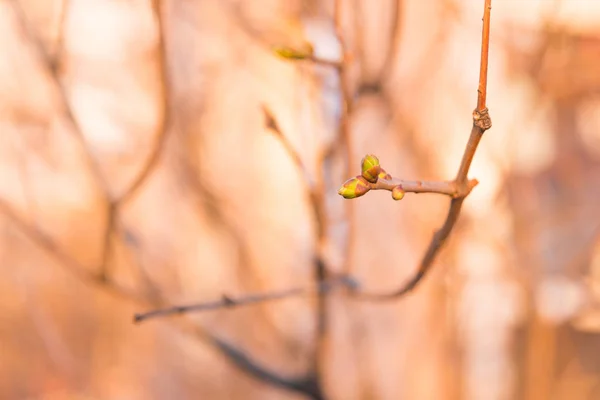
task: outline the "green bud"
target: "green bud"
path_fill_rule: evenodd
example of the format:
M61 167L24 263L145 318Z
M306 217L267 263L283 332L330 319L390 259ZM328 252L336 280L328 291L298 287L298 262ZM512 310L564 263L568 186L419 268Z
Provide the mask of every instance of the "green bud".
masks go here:
M379 161L377 157L373 155L367 155L362 159L361 163L362 177L366 179L369 183L376 183L378 179L378 175L380 174L381 169Z
M361 176L357 176L346 181L338 191L340 195L347 199L352 199L361 196L365 194L370 190L369 183Z
M399 186L395 186L392 191L392 196L394 200L402 200L405 195L405 193L401 185L397 185Z
M301 60L312 57L314 51L312 46L310 43L306 43L303 49L299 49L286 46L282 46L278 45L272 47L272 51L280 57L285 59L294 60Z

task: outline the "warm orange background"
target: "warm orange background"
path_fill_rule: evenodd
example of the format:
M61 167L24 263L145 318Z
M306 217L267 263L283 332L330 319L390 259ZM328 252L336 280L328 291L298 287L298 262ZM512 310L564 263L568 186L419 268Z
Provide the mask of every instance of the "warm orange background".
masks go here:
M383 191L348 202L337 195L347 160L356 175L362 155L374 152L392 175L407 179L452 179L469 134L477 93L483 0L398 0L396 13L393 0L342 0L342 30L352 61L347 84L356 97L349 120L353 154L348 161L338 131L341 102L338 73L332 68L276 58L270 46L312 43L317 56L334 60L340 56L331 1L253 0L167 0L159 3L160 20L151 1L129 0L0 0L0 399L300 399L305 397L254 379L224 355L208 337L221 338L273 372L289 377L316 372L328 399L600 399L600 2L592 0L493 0L488 100L493 126L484 137L470 174L480 182L466 202L457 228L424 283L403 300L380 304L353 302L341 292L327 296L328 331L316 347L315 299L307 298L132 324L133 313L153 308L153 302L188 303L312 283L313 261L319 245L331 272L349 271L369 290L392 290L410 275L446 210L446 197L409 194L399 203ZM305 166L308 179L324 188L326 235L319 244L302 174L283 144L265 124L263 109L268 109ZM119 207L111 235L107 235L106 196L120 197L151 161L141 183ZM349 228L358 232L352 250L346 250ZM331 144L335 150L322 165L319 156ZM104 264L110 283L95 279ZM365 90L382 75L381 91ZM190 322L201 331L189 335Z

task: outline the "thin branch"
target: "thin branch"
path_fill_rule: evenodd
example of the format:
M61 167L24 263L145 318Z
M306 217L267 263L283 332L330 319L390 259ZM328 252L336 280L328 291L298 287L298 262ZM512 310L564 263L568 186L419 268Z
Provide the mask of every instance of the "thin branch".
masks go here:
M316 65L319 65L338 69L342 68L343 62L341 61L326 59L312 55L312 56L306 58L305 60L311 62Z
M143 304L143 301L138 294L125 287L119 285L114 281L106 279L100 279L96 273L89 270L62 250L51 237L39 229L30 225L21 218L15 210L4 200L0 198L0 213L4 214L6 218L31 240L45 251L53 256L61 265L83 282L97 286L101 286L105 288L110 292L121 298L138 303Z
M289 299L295 297L299 297L317 294L325 294L331 292L336 286L346 285L347 279L343 278L339 278L335 280L317 282L317 286L292 288L279 291L272 291L264 293L249 294L238 297L234 297L224 294L219 300L183 305L174 306L150 311L143 313L138 313L134 315L134 322L139 323L154 318L178 315L191 312L212 311L227 308L238 308L238 307L273 301Z
M105 281L109 279L109 270L112 252L113 250L113 241L114 231L119 218L117 203L109 203L107 207L106 226L103 233L101 256L100 264L98 268L98 279Z
M282 59L292 62L307 62L326 67L338 68L342 65L342 61L323 58L303 51L298 51L290 47L287 47L285 43L275 43L264 36L262 32L253 27L244 16L241 9L240 2L228 2L224 1L220 3L229 8L229 14L235 17L236 26L240 27L242 32L251 38L264 49L274 54L279 54ZM279 50L283 50L290 53L285 57Z
M100 165L88 147L84 134L72 111L66 90L61 81L57 67L57 58L61 53L57 51L55 56L51 56L49 51L45 49L39 38L30 25L22 8L17 0L13 0L13 7L21 25L29 40L38 51L38 55L45 67L47 73L57 90L64 115L73 127L73 131L82 148L92 172L105 197L107 209L107 224L103 242L103 247L99 269L99 278L103 280L107 279L110 254L112 249L111 240L115 223L118 218L119 209L133 196L142 185L153 170L159 160L166 136L169 117L168 79L165 52L164 30L157 1L153 0L152 4L157 23L159 35L158 56L160 73L161 77L160 82L161 101L162 107L161 118L157 125L157 129L150 154L140 171L125 191L117 198L112 197L110 188L101 171ZM62 42L64 17L68 12L68 1L65 0L61 13L60 39L59 46Z
M343 32L342 17L343 10L342 5L342 0L335 0L334 7L334 19L335 31L342 53L342 61L338 68L340 90L341 100L340 105L341 113L339 127L339 136L346 153L346 174L349 175L350 171L350 161L353 155L350 131L349 119L353 108L353 95L349 80L348 69L350 60L348 50Z
M29 22L25 13L18 0L12 0L13 9L21 26L21 30L33 46L37 52L38 59L42 62L45 71L57 92L61 110L64 118L72 125L74 134L82 149L87 163L97 184L100 186L107 201L111 198L110 189L108 184L95 157L89 150L85 136L78 122L73 113L66 89L62 83L59 73L56 67L56 61L44 47L34 29ZM63 10L64 14L68 10Z
M384 61L383 66L377 79L379 85L389 78L390 73L393 71L394 63L398 55L399 47L401 36L400 22L403 3L403 0L392 0L393 4L391 13L392 19L392 25L390 33L390 39L388 49L386 53L386 57Z
M355 291L354 294L359 298L371 300L384 300L397 298L409 292L417 286L432 266L437 255L451 233L458 219L464 200L470 192L469 188L470 182L467 177L472 161L484 132L491 127L491 122L486 105L487 81L490 22L491 0L484 0L484 10L482 40L482 48L478 91L477 108L473 114L473 125L455 181L459 195L452 199L449 208L444 224L434 235L419 265L418 272L399 288L389 293L366 293Z
M108 221L104 235L104 243L99 270L100 279L107 279L109 274L110 253L112 252L112 239L117 220L119 220L120 209L135 195L145 182L158 163L166 140L169 126L169 98L169 87L168 68L166 60L166 46L164 34L164 28L160 8L160 2L156 0L152 0L152 9L156 22L158 37L157 55L160 80L159 78L160 85L159 94L161 107L160 116L154 136L152 147L149 156L129 186L116 198L109 201L107 208L107 219Z
M159 69L160 81L161 116L154 135L154 139L150 153L145 163L130 185L120 196L117 201L120 204L126 203L137 191L143 184L156 166L160 158L166 140L169 127L170 113L169 106L170 102L169 83L169 76L166 53L166 46L163 21L160 8L160 1L152 0L152 7L157 26L158 36L158 43L157 54Z
M335 0L334 5L334 21L335 33L342 52L342 63L338 69L341 101L340 106L341 111L338 136L345 151L345 172L346 176L350 174L350 161L354 155L352 144L350 125L350 117L354 107L354 94L351 85L349 73L350 60L349 53L343 30L343 8L342 0ZM348 227L347 236L343 253L345 257L343 264L344 273L349 275L351 271L351 249L353 249L356 239L356 233L354 217L354 203L347 203L345 210Z
M282 131L274 115L266 105L262 105L261 107L264 117L264 121L265 127L279 139L289 157L290 157L295 165L300 170L306 188L309 192L313 192L315 189L315 184L314 180L308 171L301 157L287 137ZM310 204L316 209L315 204Z
M488 68L489 45L490 23L491 0L485 0L483 22L481 55L480 68L480 74L478 91L477 110L481 112L486 108L487 82Z
M0 198L0 212L30 240L50 255L55 258L59 265L63 267L83 283L91 284L124 300L131 301L141 306L167 307L164 302L155 302L126 287L119 285L116 281L99 279L95 273L87 271L85 267L62 250L51 237L24 221L4 200ZM215 348L237 368L255 377L264 382L293 391L305 394L316 400L323 399L319 387L314 382L310 375L297 378L285 378L274 372L268 370L250 358L243 352L232 345L220 339L202 327L194 325L193 330L195 336Z
M394 63L398 56L401 29L400 28L400 13L402 8L403 0L392 0L392 9L389 14L392 18L391 23L391 27L389 37L389 42L384 61L378 73L374 78L367 80L361 77L360 87L358 89L359 94L370 93L377 93L382 94L382 87L385 81L388 79L394 68ZM359 50L359 58L363 65L365 61L365 57L363 47L364 35L360 31ZM360 8L362 1L358 0L354 4L356 19L364 17ZM363 24L360 24L361 29Z
M60 63L64 49L64 31L65 25L70 7L70 0L63 0L56 6L59 7L59 12L57 26L57 33L56 38L54 43L53 56L52 54L53 68L55 70L60 68Z
M394 178L388 180L384 179L380 179L375 183L366 183L371 190L386 190L391 191L395 188L400 187L402 191L414 193L434 193L446 195L454 198L464 196L465 192L460 192L458 186L455 181L417 181L405 180ZM479 182L475 179L469 181L466 189L470 192Z
M315 282L317 298L316 303L316 317L317 335L312 364L315 378L319 367L319 354L322 348L328 320L327 307L325 295L330 289L330 284L327 280L328 271L325 259L325 252L327 236L327 221L325 213L325 207L323 167L325 159L320 158L317 168L318 173L316 182L312 179L298 153L281 130L275 118L266 106L262 106L265 117L265 125L280 140L288 154L302 174L307 200L310 204L316 229L315 234L315 252L313 266L313 278ZM305 294L310 292L305 290L292 291L289 295Z
M439 251L452 231L459 216L465 197L452 199L446 219L442 226L433 236L415 274L399 288L389 293L372 293L355 291L354 293L357 298L368 300L385 300L399 297L407 293L416 287L432 266Z
M247 373L253 376L258 380L273 386L303 394L314 400L324 400L325 398L317 376L316 374L309 374L303 377L298 378L282 377L280 373L271 371L260 365L250 358L242 351L222 340L213 336L212 339L212 344L233 363L234 366Z

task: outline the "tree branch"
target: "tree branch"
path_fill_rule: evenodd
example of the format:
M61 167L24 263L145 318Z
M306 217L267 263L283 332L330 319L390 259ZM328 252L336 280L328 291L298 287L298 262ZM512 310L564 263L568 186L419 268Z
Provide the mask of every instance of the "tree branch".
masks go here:
M88 272L84 266L63 251L54 241L51 237L24 221L5 201L0 198L0 212L29 239L57 260L60 266L66 268L68 272L76 276L81 282L90 284L110 293L121 299L133 302L141 306L147 306L169 308L164 301L153 301L137 292L119 284L115 281L108 279L100 279L94 272ZM192 328L193 333L204 342L214 347L236 367L268 384L305 394L316 400L323 398L320 392L319 386L315 384L310 374L296 378L287 378L266 369L253 360L241 350L217 337L202 327L195 324ZM325 283L322 290L326 289Z
M325 294L331 292L335 287L343 285L348 285L349 281L346 278L342 277L326 281L322 281L311 287L300 287L276 291L272 291L264 293L248 294L238 297L234 297L224 294L222 295L221 299L217 300L186 305L172 306L143 313L138 313L134 315L134 322L138 323L143 322L149 319L177 315L191 312L210 311L226 308L233 308L271 301L283 300L291 298L319 294Z
M484 10L479 84L478 89L477 107L473 114L473 126L454 182L457 191L450 203L449 209L443 225L434 235L420 263L416 273L406 282L397 289L388 293L366 293L354 290L355 297L371 300L386 300L400 297L414 289L421 281L433 264L437 255L452 232L460 213L464 201L477 181L473 180L469 181L467 177L472 161L484 132L492 127L486 104L488 60L491 4L491 0L484 0Z

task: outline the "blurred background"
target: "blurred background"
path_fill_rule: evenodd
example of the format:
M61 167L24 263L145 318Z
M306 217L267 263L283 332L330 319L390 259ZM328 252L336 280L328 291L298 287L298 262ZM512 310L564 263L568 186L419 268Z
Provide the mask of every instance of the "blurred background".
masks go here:
M455 174L470 131L477 93L483 1L355 0L1 0L0 7L0 399L600 399L600 3L593 0L505 0L492 3L488 105L494 126L485 134L469 176L481 181L466 201L459 223L423 284L403 299L380 303L356 302L340 289L322 297L306 296L268 303L133 323L133 314L171 304L184 304L307 285L332 274L349 273L368 291L392 291L412 275L432 235L446 217L447 197L412 193L396 203L382 190L348 202L335 193L344 180L359 173L361 156L374 152L391 175L406 179L451 179ZM316 61L278 58L272 48L306 49L312 44ZM342 69L335 66L346 55Z

